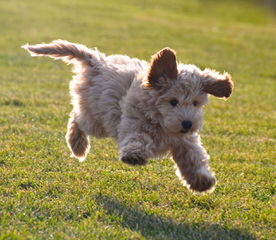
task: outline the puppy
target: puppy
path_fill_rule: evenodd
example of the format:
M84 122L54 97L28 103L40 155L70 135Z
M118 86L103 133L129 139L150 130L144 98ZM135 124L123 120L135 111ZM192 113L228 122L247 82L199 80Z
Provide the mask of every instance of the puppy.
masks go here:
M90 147L88 136L103 137L112 137L117 141L120 151L120 159L127 164L136 165L145 165L149 158L160 157L170 153L175 161L177 169L177 174L190 191L200 192L213 191L216 181L214 175L209 168L208 161L209 157L202 145L198 133L202 125L202 107L208 102L208 94L227 99L231 94L233 87L231 76L227 73L222 74L209 69L201 70L196 66L177 63L175 51L169 48L165 48L154 54L150 63L139 59L121 55L113 55L107 56L96 49L91 49L79 44L75 44L62 40L56 40L49 44L28 45L22 46L33 56L48 56L74 65L74 77L70 84L70 92L73 108L70 117L66 137L67 143L73 155L81 160L85 158Z

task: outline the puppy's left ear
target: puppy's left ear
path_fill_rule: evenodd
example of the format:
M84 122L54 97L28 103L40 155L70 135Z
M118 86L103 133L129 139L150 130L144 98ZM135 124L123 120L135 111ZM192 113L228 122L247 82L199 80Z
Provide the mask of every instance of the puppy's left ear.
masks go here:
M224 98L229 98L232 92L234 85L233 81L231 79L231 75L227 73L221 74L213 70L207 69L205 69L202 73L202 88L205 93L211 94L217 97Z
M175 51L169 48L164 48L151 57L152 58L149 71L148 70L147 78L145 84L146 86L155 88L156 89L160 89L170 83L171 81L176 79L177 77L178 72L177 68L176 55Z

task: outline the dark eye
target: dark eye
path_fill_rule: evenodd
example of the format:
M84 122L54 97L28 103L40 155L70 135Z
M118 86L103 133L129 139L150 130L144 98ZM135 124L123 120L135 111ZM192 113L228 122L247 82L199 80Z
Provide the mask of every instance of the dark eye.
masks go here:
M198 105L198 102L197 101L193 101L193 105L196 106Z
M178 100L174 99L170 101L170 103L172 106L176 106L178 104Z

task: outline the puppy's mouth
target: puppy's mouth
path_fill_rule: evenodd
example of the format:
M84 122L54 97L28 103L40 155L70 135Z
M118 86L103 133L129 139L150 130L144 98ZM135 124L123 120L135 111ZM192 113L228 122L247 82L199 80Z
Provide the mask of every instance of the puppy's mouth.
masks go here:
M184 129L183 128L180 132L184 134L190 131L185 129Z

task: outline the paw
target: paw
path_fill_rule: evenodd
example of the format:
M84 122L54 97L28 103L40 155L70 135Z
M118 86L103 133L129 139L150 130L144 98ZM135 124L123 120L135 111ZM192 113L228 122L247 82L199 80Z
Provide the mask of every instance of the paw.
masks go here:
M68 126L68 130L66 136L66 138L67 144L72 153L72 157L73 156L77 158L81 161L83 161L85 158L90 147L89 140L88 136L79 128L76 122L72 121L73 122L69 122Z
M189 185L190 190L197 192L199 192L212 191L216 183L216 179L207 169L203 168L198 170L196 175L194 177L190 182L190 187Z
M147 160L138 153L129 153L124 156L122 156L121 160L125 163L131 165L145 165L147 162Z

